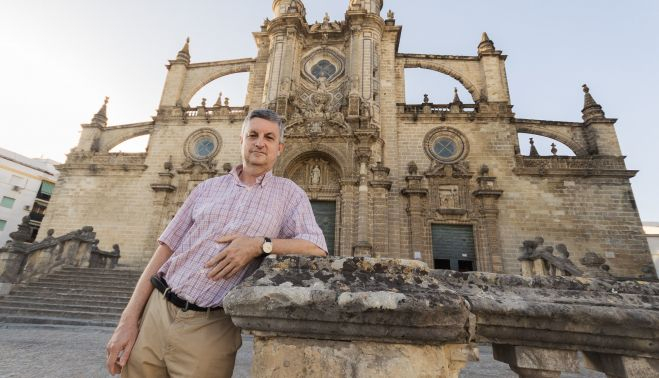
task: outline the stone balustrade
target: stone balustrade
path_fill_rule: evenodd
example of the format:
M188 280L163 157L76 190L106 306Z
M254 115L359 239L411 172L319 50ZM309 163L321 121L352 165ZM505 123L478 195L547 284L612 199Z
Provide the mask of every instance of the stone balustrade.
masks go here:
M43 240L36 243L30 243L19 240L9 241L4 247L0 248L0 296L5 295L10 291L14 284L31 281L51 272L63 265L79 267L89 267L114 268L120 256L118 246L110 252L101 251L97 248L98 240L94 238L96 234L90 225L58 237L53 237L53 230L48 230L48 236Z
M495 359L505 362L522 377L559 377L561 372L577 372L582 354L586 367L606 373L610 377L653 377L659 375L659 284L639 281L614 282L582 277L528 277L478 272L463 273L429 269L421 262L404 260L364 258L317 258L290 256L266 258L260 269L225 297L224 306L236 324L254 335L253 377L304 377L341 376L364 377L389 376L422 377L456 377L468 362L478 359L477 343L492 343Z

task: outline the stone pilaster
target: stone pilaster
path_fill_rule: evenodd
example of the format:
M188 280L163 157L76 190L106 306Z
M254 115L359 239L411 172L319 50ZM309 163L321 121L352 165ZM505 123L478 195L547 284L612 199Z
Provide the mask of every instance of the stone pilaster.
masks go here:
M481 233L484 244L482 250L486 253L480 253L478 257L478 265L479 270L499 273L503 273L503 259L500 242L498 234L498 199L504 192L496 187L496 177L487 176L488 170L482 169L482 175L477 178L478 189L472 193L478 200L479 210L481 221Z
M432 261L431 252L427 250L425 242L426 235L424 235L426 214L425 211L426 203L426 199L428 195L428 189L422 187L422 182L423 176L417 175L410 175L406 176L407 187L402 190L402 194L408 198L408 202L407 211L409 223L410 237L410 249L409 254L412 259L414 252L421 252L422 256L426 255L424 259Z
M372 224L373 222L373 250L375 257L390 256L388 238L389 233L388 204L388 197L393 181L388 179L390 169L386 167L380 162L375 167L371 168L373 175L373 179L368 182L372 192L371 194L373 205L372 211L373 215Z

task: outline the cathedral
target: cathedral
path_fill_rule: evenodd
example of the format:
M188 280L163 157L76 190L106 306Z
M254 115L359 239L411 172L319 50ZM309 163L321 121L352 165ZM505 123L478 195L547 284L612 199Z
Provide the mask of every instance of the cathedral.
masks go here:
M484 32L472 56L412 54L398 52L401 31L393 12L383 10L383 0L350 0L344 20L308 23L302 0L273 0L271 15L254 34L257 56L210 62L193 62L188 41L170 63L156 116L147 122L108 126L105 104L83 129L77 146L71 150L65 163L57 167L60 173L38 240L52 227L58 235L91 224L103 248L118 242L122 252L120 263L137 267L145 265L156 247L157 238L193 188L203 180L228 173L240 160L239 136L243 119L251 108L271 108L286 118L285 147L273 173L291 179L306 191L332 255L385 257L424 260L431 268L520 274L520 251L523 241L542 236L546 245L563 244L575 261L592 251L603 257L615 276L637 277L651 258L629 181L637 172L626 168L614 128L615 119L608 118L584 84L583 123L516 118L511 107L504 55ZM471 96L461 99L457 93L449 104L433 104L426 97L420 104L405 103L405 68L420 68L446 74L461 83ZM223 101L191 105L190 100L204 86L222 76L249 72L246 106L234 107ZM529 156L520 153L519 133L548 137L569 147L575 156L541 155L533 147ZM146 153L110 153L112 148L129 139L146 134L150 136Z

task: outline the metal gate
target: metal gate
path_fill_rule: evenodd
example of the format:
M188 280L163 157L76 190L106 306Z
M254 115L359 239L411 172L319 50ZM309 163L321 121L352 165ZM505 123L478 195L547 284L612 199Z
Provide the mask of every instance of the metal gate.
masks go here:
M335 228L336 224L336 202L330 201L311 201L311 205L313 210L316 221L323 233L325 238L329 254L334 255Z
M459 225L433 224L431 228L432 240L432 248L434 264L434 269L449 269L459 271L472 271L476 270L476 259L473 235L473 229L471 225Z

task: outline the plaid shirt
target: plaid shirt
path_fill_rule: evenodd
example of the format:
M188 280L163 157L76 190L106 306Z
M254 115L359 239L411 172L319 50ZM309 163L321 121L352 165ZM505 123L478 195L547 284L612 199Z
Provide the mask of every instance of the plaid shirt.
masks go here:
M159 242L167 245L173 252L172 256L166 261L159 271L177 295L199 306L212 307L221 305L226 293L259 267L261 259L255 259L239 272L230 278L213 281L207 277L209 269L204 267L205 263L229 245L215 242L221 236L236 233L251 237L263 236L279 239L301 239L309 241L326 251L327 249L324 237L316 222L306 193L290 180L274 176L269 172L259 178L254 186L249 187L240 182L239 175L242 169L240 164L227 175L206 180L195 188L159 238Z

